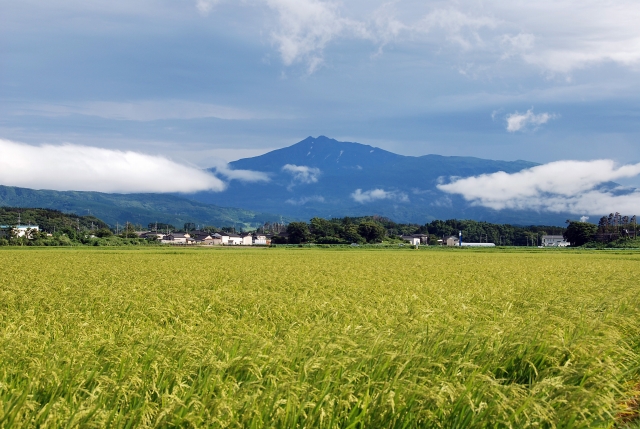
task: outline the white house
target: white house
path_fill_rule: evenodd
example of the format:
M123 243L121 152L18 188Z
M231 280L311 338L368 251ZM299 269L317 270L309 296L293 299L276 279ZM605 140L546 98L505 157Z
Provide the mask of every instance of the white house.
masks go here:
M567 247L571 244L566 241L562 235L542 235L542 247Z
M422 234L412 234L414 235L402 236L401 237L404 241L409 241L412 245L417 246L421 244L428 245L428 235Z
M253 245L253 236L249 234L245 235L244 235L240 238L242 238L242 245L249 246Z
M402 236L402 239L411 243L411 245L416 246L420 245L420 239L419 237L409 236Z
M253 245L267 245L267 239L266 235L262 234L254 234L252 238L253 240Z
M228 234L227 239L227 245L242 245L243 243L243 238L240 236L236 234ZM223 236L224 240L225 236Z
M192 239L189 234L185 233L170 233L172 234L166 235L162 238L161 243L166 244L183 245L190 244L194 244L195 240Z
M0 229L5 230L12 230L16 237L26 237L30 240L32 238L31 233L34 232L39 232L39 226L35 225L20 225L14 226L0 225Z
M459 237L457 236L451 236L446 239L446 245L449 246L458 246L459 244Z
M212 237L213 243L213 245L220 245L227 244L228 242L228 236L224 236L220 234L216 233L215 233L210 237Z

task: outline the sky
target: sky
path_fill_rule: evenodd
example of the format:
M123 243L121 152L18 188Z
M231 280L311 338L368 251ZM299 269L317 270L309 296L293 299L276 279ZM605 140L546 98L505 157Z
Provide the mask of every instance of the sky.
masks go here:
M37 147L41 158L58 148L89 158L90 148L112 151L124 166L127 152L165 159L177 168L190 167L200 188L223 190L224 183L198 181L197 170L291 145L309 136L325 135L340 140L369 144L403 155L437 154L538 162L611 160L619 165L640 163L640 3L635 0L442 1L316 0L83 0L0 0L0 143L4 152L24 144ZM620 177L618 183L640 187L637 175Z

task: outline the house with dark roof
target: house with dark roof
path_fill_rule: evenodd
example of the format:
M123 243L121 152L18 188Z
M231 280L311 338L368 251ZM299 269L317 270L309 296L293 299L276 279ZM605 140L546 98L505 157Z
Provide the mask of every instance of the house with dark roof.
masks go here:
M171 233L162 237L164 238L160 241L164 244L183 245L188 245L195 244L195 240L187 233Z
M428 245L429 240L429 236L424 234L414 234L410 235L404 235L400 237L404 240L408 241L413 245L415 246L420 245Z
M208 232L204 231L194 231L191 235L194 240L195 240L196 244L213 245L213 238Z

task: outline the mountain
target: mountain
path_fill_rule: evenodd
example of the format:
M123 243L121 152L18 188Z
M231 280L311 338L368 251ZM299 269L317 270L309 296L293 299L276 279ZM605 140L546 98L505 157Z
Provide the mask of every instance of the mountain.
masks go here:
M200 202L211 203L223 200L227 204L252 210L271 212L306 220L314 216L329 218L346 216L377 215L389 217L397 222L425 223L435 219L470 219L513 224L563 224L568 215L519 211L499 211L472 206L461 197L441 192L436 186L442 179L452 176L466 177L501 171L511 173L538 165L527 161L499 161L468 157L449 157L437 155L404 156L363 144L339 141L322 136L315 138L309 137L296 144L255 157L238 160L230 164L233 169L261 171L268 174L271 180L267 182L247 183L232 181L227 190L221 193L200 192L187 197Z
M520 225L561 225L572 215L527 211L504 210L499 211L471 205L459 195L446 194L437 188L440 181L451 176L466 177L502 171L512 173L538 165L527 161L499 161L468 157L449 157L436 155L404 156L363 144L339 141L321 136L317 138L310 137L296 144L255 157L238 160L229 164L233 170L248 170L266 173L271 180L258 182L232 180L224 192L202 192L190 195L150 194L109 194L94 192L59 192L0 186L0 206L49 208L82 215L94 215L111 225L128 222L146 225L151 222L168 223L180 227L187 221L202 225L234 226L238 229L252 228L267 222L306 220L316 216L327 218L350 216L381 215L398 222L426 223L436 219L464 219ZM238 208L218 207L223 200L224 205Z
M0 186L0 206L13 207L32 207L52 209L83 215L92 215L115 227L116 223L124 224L128 222L140 224L146 227L148 223L155 222L171 224L177 227L182 227L184 223L191 222L202 225L220 226L234 226L238 229L257 227L267 221L272 222L281 220L280 216L254 212L242 209L220 207L187 199L180 196L164 194L112 194L89 192L36 190L4 186Z

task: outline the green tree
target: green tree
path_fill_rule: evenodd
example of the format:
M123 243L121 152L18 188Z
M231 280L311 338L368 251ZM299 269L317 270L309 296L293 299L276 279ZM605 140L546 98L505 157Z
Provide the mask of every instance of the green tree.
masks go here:
M94 232L95 237L104 238L113 236L113 234L111 230L107 228L101 228Z
M310 234L308 226L305 222L291 222L287 227L287 232L289 235L289 243L294 244L298 244L304 242L308 240Z
M365 239L368 243L381 242L386 235L386 229L382 225L377 222L371 221L362 221L358 226L358 234Z
M317 238L327 237L331 237L335 235L335 230L333 224L329 221L319 217L315 217L311 219L310 224L311 233Z
M133 224L129 223L127 223L121 235L122 238L138 238L138 236L135 232L135 228Z
M593 236L597 233L598 226L587 222L570 221L564 234L564 238L571 243L571 246L581 246L591 241Z
M339 238L342 238L349 243L361 243L365 241L363 237L359 235L357 225L349 224L344 226Z

